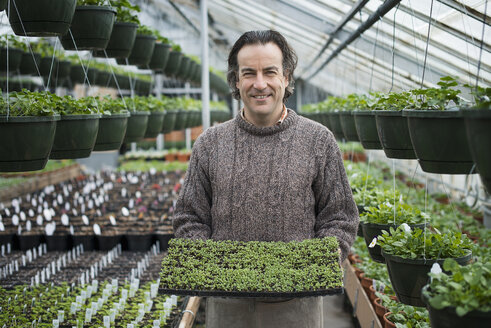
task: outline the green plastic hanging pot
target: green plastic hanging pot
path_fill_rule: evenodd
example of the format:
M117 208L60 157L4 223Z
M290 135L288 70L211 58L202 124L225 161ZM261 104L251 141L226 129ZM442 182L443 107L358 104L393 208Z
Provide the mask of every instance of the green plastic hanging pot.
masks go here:
M56 58L48 57L41 57L39 69L40 69L40 73L43 78L48 78L51 74L51 79L55 78L54 77L54 73L55 67L59 66L58 65L58 61L60 61Z
M191 59L189 59L189 65L187 74L184 77L185 81L186 80L192 81L192 79L195 73L196 68L196 64L197 65L195 61Z
M58 114L53 116L30 116L14 117L0 116L0 172L17 172L39 170L44 168L48 160L55 136L56 124L61 118Z
M185 129L189 115L188 111L180 110L177 112L176 119L174 129L175 131L179 131Z
M90 114L86 115L63 115L57 125L55 137L50 156L50 159L72 159L89 157L94 147L96 141L99 124L100 114Z
M70 74L70 78L72 82L73 83L84 84L85 80L85 75L84 70L81 65L76 64L75 66L75 64L71 66ZM93 85L95 84L98 72L98 70L94 68L90 68L87 70L87 74L89 81L90 84Z
M482 181L488 193L491 194L491 112L491 108L486 109L465 109L461 110L465 123L467 140L473 161L475 162Z
M164 121L165 113L163 112L151 112L149 117L147 127L144 136L144 138L155 138L161 132L163 123Z
M128 124L124 140L125 143L136 142L140 140L144 137L147 128L150 112L144 111L138 111L136 112L131 112L131 116L128 119Z
M131 115L128 113L118 113L120 114L104 115L99 119L99 124L96 142L94 146L94 151L100 151L117 150L120 148L127 129L128 119Z
M453 174L470 174L474 165L467 141L464 119L461 116L460 111L440 110L409 110L403 110L402 116L406 117L412 144L416 155L423 171L430 173ZM477 173L474 169L472 173Z
M148 81L144 81L139 79L135 81L135 92L139 95L141 95L146 96L150 94L152 90L152 83Z
M190 59L187 57L183 55L181 59L181 63L179 67L179 69L176 74L176 76L180 78L181 80L185 80L185 78L188 73L188 72L190 65Z
M59 37L64 49L67 50L103 50L107 47L112 31L115 20L116 10L108 6L86 5L81 6L77 6L70 29L71 33L69 32Z
M138 25L133 23L127 22L120 22L116 21L113 28L107 47L105 49L106 55L103 50L94 51L93 55L96 57L100 57L105 58L107 53L107 58L127 58L129 57L134 45L137 33Z
M353 113L350 111L344 111L339 113L340 121L343 133L347 141L354 141L359 142L359 139L354 119Z
M150 63L149 64L149 68L154 71L159 73L163 72L167 64L171 47L170 45L161 43L156 43L155 46Z
M168 76L172 76L176 74L178 72L181 62L182 53L181 52L172 50L171 52L170 50L168 62L164 70L165 74Z
M417 158L412 145L406 118L402 116L402 111L380 111L375 111L376 122L378 135L384 151L387 157L401 159L415 159Z
M474 310L469 312L463 316L458 316L454 306L448 306L441 309L434 309L429 303L429 298L428 294L429 290L429 285L425 285L422 290L422 302L427 306L431 328L456 328L461 327L472 328L491 327L491 311L486 312L478 310Z
M336 111L332 111L334 112L328 112L328 114L329 124L331 128L331 132L332 132L337 140L340 141L344 140L345 137L342 128L340 120L340 115L339 117L340 112Z
M164 121L163 123L161 132L165 134L168 133L172 132L174 129L177 115L177 111L170 111L166 110L165 112Z
M432 260L428 259L408 259L386 253L382 248L381 254L385 259L391 283L394 290L399 301L405 304L415 306L421 307L425 305L421 299L421 290L429 281L428 273L429 273L433 264L437 263L442 266L445 259ZM472 253L470 252L464 256L453 259L462 266L469 263L472 257Z
M8 6L8 0L0 0L0 11L6 10Z
M96 82L95 84L101 87L106 87L109 85L112 75L110 72L104 71L99 70L97 73Z
M377 130L374 111L368 110L358 110L353 112L355 122L356 130L358 134L360 142L365 149L382 149Z
M156 42L156 37L149 35L145 35L137 34L132 50L127 60L130 65L134 65L144 67L146 68L149 64L152 58L152 57ZM117 63L121 65L126 65L126 59L121 58L117 59Z
M54 77L60 80L68 78L70 76L71 66L71 62L66 60L59 60L57 65L54 69Z
M3 48L0 48L0 70L1 72L5 72L9 71L9 73L15 74L19 68L22 60L22 57L24 53L25 52L19 49L9 47L8 52L8 70L7 67L7 48Z
M120 74L116 74L116 79L118 82L120 89L128 90L131 89L130 80L128 76L126 75Z
M73 18L75 12L77 0L15 0L15 3L11 1L11 6L9 15L9 21L13 30L16 35L25 36L46 37L63 35L67 33Z
M37 53L24 52L22 55L21 64L20 62L19 70L20 74L25 75L33 75L37 76L41 58L41 55Z

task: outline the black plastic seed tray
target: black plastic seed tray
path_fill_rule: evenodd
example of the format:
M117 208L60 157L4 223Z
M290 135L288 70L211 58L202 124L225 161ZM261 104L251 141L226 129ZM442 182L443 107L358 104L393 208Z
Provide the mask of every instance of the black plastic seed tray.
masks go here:
M159 288L159 293L163 294L172 295L202 296L205 297L226 297L249 298L296 298L320 296L334 295L343 293L343 288L334 288L321 290L292 292L251 292L211 290L193 290L173 289Z

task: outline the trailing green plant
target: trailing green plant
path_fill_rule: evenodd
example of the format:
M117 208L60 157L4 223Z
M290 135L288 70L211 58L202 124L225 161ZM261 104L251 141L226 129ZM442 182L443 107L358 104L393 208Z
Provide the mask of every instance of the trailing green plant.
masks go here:
M344 111L363 110L369 109L368 108L368 99L369 99L366 95L362 95L353 93L346 96L345 101L343 104L342 109Z
M491 263L489 260L484 262L479 261L466 266L462 266L452 259L446 259L443 264L443 270L447 272L435 273L429 273L431 280L429 287L424 293L428 298L429 304L434 308L438 310L448 307L455 308L457 315L461 317L472 311L491 312Z
M373 94L373 96L368 102L369 109L376 110L400 111L404 109L411 107L414 101L412 97L410 92L402 92L398 93L392 92L387 94L381 93Z
M376 207L380 204L388 202L393 202L394 197L399 201L400 194L399 190L394 191L389 189L367 188L365 191L365 188L359 188L353 193L353 197L355 202L358 206L369 207Z
M101 112L105 115L118 114L123 113L127 113L129 108L123 99L120 98L114 99L109 96L105 96L105 97L101 99L97 99L92 97L85 98L87 106L94 108L99 108L99 112Z
M402 225L395 229L391 227L388 231L382 231L382 235L378 237L377 242L386 253L404 258L413 259L419 259L424 258L433 260L433 259L456 258L464 256L468 254L472 248L472 242L466 235L456 231L450 231L446 233L435 232L425 229L426 233L421 229L416 229L412 230L406 225Z
M24 89L20 92L12 92L9 94L8 101L5 97L0 97L0 115L19 116L53 116L60 110L60 103L57 96L49 92L32 92Z
M338 243L335 237L287 242L266 242L252 241L248 242L180 239L174 239L170 241L168 254L162 262L161 279L161 287L171 289L215 290L228 291L259 292L287 292L310 291L342 287L342 273L339 263Z
M154 160L150 161L144 160L131 160L127 161L123 161L118 168L119 171L127 171L125 172L134 171L147 172L153 170L170 172L177 171L186 171L188 167L188 162L182 162L176 161L172 162L168 162L160 160Z
M9 34L5 34L0 37L0 48L10 48L22 50L26 52L28 51L28 46L17 37L13 35Z
M225 101L210 101L210 108L211 110L224 111L229 111L229 109ZM201 108L201 102L198 102L198 105L199 103Z
M390 200L380 204L378 206L374 207L369 206L365 208L365 212L360 215L360 220L367 223L384 224L394 224L399 225L403 223L410 224L408 225L421 224L430 221L430 216L417 208L402 202L402 196L400 196L394 205Z
M171 45L173 43L169 39L161 35L161 34L158 29L153 29L153 35L157 38L157 42L164 43L162 44L167 44Z
M132 23L140 25L140 21L136 13L142 11L138 5L134 5L128 0L116 0L114 1L110 1L111 5L116 11L116 22L123 22Z
M175 43L172 43L172 51L182 52L182 50L181 46Z
M468 84L463 85L470 89L470 93L473 95L474 105L472 108L479 109L491 109L491 87L487 87L485 88L478 86L472 86Z
M443 76L437 84L441 87L438 88L415 89L410 92L415 96L414 109L423 110L444 110L449 109L449 105L452 101L457 107L460 103L459 93L462 91L452 88L458 86L458 83L454 77L448 76Z
M79 6L90 5L103 6L108 4L107 0L77 0L77 5ZM119 1L121 0L117 0Z
M152 36L154 35L154 31L153 29L149 27L144 25L140 25L137 30L137 34L139 35L143 35Z

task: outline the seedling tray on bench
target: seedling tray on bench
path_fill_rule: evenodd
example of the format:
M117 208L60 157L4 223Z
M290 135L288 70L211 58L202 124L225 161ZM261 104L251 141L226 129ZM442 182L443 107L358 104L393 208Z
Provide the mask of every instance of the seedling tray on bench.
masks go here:
M178 239L170 240L168 254L162 261L160 293L165 294L221 297L268 298L293 298L319 296L338 294L343 293L342 272L339 262L338 242L335 237L287 242L267 242L249 241L251 242Z

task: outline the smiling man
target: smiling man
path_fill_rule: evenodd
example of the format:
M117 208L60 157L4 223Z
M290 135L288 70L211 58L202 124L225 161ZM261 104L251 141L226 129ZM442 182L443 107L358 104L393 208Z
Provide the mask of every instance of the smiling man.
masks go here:
M293 73L298 59L283 36L274 30L245 32L235 43L228 57L228 82L236 98L243 101L244 107L234 119L207 130L196 140L187 174L177 202L173 222L176 238L254 241L287 241L336 236L340 246L341 259L345 259L355 237L358 224L358 214L347 179L340 152L332 133L322 125L299 116L285 106L286 99L293 93ZM207 328L277 328L323 328L322 297L293 299L251 299L207 298L206 323Z

